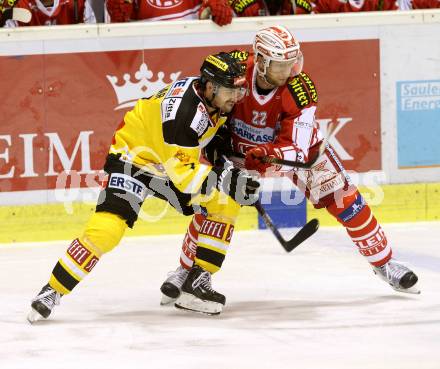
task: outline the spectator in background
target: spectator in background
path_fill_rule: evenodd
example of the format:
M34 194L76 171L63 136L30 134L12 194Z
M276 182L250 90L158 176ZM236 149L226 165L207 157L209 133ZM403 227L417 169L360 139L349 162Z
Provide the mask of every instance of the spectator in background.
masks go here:
M440 8L440 0L301 0L304 1L309 1L312 7L312 13L328 13L351 12L379 11L400 10L425 9L436 8Z
M3 27L4 24L9 17L11 17L10 10L14 7L16 0L0 0L0 27Z
M328 13L351 12L380 11L398 10L398 5L397 0L315 0L311 2L313 10L312 13Z
M312 9L311 13L342 13L365 12L389 10L401 10L424 9L429 9L440 8L440 0L295 0L300 1L309 2Z
M236 15L240 17L266 16L271 15L281 15L304 14L309 14L312 10L312 6L309 0L265 0L267 1L259 0L229 0L229 2Z
M235 13L238 17L245 16L243 17L260 16L278 15L293 14L290 12L291 6L290 0L248 0L230 0L229 2Z
M440 8L440 0L264 0L228 0L237 16L287 15L298 14L325 13L355 12L376 11L403 10L419 9Z
M312 1L308 0L265 0L268 7L270 15L282 15L303 14L310 14L312 11Z
M440 0L398 0L400 10L424 9L429 9L440 8Z
M96 21L98 23L103 23L104 21L104 0L89 0L90 3L95 15Z
M40 26L61 25L81 23L96 23L96 19L94 13L88 0L17 0L14 7L28 9L32 15L31 21L27 23L18 22L13 20L7 20L4 27L35 26Z
M203 19L211 17L214 22L220 26L226 25L231 23L233 15L232 10L227 0L174 0L170 1L160 0L106 0L105 4L108 15L107 22L123 22L141 20L155 21L164 20Z
M229 0L229 3L235 14L240 17L245 17L264 16L269 15L268 9L265 3L265 1L261 0Z

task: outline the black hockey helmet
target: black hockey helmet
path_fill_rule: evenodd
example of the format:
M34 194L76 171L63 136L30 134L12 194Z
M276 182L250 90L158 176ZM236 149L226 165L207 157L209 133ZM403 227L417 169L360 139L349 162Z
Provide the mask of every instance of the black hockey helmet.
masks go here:
M228 53L224 52L220 52L220 53L207 56L204 61L200 69L201 73L201 80L202 84L205 84L207 80L228 88L239 88L246 85L245 72L245 66L239 63L240 62Z

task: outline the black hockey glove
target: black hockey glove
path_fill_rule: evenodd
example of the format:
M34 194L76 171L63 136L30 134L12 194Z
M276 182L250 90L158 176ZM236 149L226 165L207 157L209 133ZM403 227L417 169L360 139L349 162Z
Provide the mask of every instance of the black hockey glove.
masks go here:
M254 204L258 199L258 192L260 185L257 179L250 174L245 170L241 170L237 168L234 168L231 162L227 161L221 166L214 166L210 174L205 181L202 187L202 193L209 194L214 187L232 198L241 205L245 205L249 206Z
M223 156L230 157L233 153L232 144L230 131L226 126L222 126L204 149L204 155L209 162L213 165L219 165L219 159Z

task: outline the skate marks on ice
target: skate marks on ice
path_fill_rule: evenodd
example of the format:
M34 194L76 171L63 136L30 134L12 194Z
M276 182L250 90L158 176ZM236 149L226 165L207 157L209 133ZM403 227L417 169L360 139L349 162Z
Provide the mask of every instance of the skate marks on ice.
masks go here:
M113 311L106 309L85 308L79 314L82 318L71 316L72 306L68 306L69 314L57 310L50 318L37 321L32 325L39 326L64 326L68 327L84 325L113 323L120 324L134 324L148 329L154 327L165 328L174 328L178 319L188 323L192 323L208 321L214 319L231 328L238 328L257 329L263 327L274 327L280 325L287 329L326 329L350 327L349 325L321 325L332 312L350 310L354 320L358 319L355 315L365 309L380 308L380 304L386 304L390 302L403 302L412 298L410 297L395 295L383 296L335 301L325 300L266 300L236 301L228 303L223 313L217 317L210 317L204 314L192 312L184 312L171 306L161 306L152 309L136 310L118 309L118 311ZM422 324L436 322L440 322L440 320L434 320L418 321L413 319L409 322L396 322L390 325ZM4 317L0 319L0 324L27 324L23 319L9 319ZM364 326L377 325L377 322L358 326ZM303 327L302 323L309 323L307 327ZM75 306L74 310L80 309ZM285 326L288 322L290 327ZM18 313L25 313L24 310Z
M440 271L433 263L439 256L438 241L440 234L430 223L419 233L412 224L405 227L386 227L390 240L403 258L418 272L422 283L422 294L418 296L399 294L376 277L360 255L352 247L343 230L322 229L310 240L310 244L286 255L269 232L237 232L223 270L213 278L214 287L227 296L226 307L219 317L211 317L160 306L160 286L167 271L175 269L178 261L180 237L126 239L120 247L103 259L91 275L69 296L63 297L50 319L31 326L25 320L31 299L45 281L66 244L21 248L0 248L0 286L2 306L0 320L0 368L15 369L61 368L66 369L162 368L197 369L205 368L217 357L216 369L292 369L294 359L295 368L320 369L438 369L440 360L438 345L440 341ZM396 365L378 365L372 355L383 363L392 357Z
M348 317L341 322L325 319L326 320L319 319L324 315L329 314L332 309L348 309L360 306L372 308L376 305L393 301L397 302L406 300L407 298L403 296L382 296L377 298L365 299L359 299L348 301L325 301L321 302L317 301L292 301L288 300L268 301L250 301L238 303L232 303L227 310L228 314L221 317L223 320L232 321L235 325L239 319L243 324L247 323L249 329L265 329L269 328L273 329L294 330L324 330L360 328L374 328L378 326L386 327L409 326L440 324L440 315L438 319L411 319L395 321L389 321L382 317L374 319L361 323L361 317Z

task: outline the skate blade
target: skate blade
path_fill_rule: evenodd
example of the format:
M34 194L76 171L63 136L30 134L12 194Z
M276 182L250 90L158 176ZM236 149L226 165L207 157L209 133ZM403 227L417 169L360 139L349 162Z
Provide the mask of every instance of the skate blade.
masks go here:
M407 289L397 288L396 288L392 286L391 287L398 292L412 294L421 294L421 291L418 287L416 283L415 285Z
M160 304L162 306L172 306L177 300L177 298L172 298L167 296L163 294L162 293L162 298Z
M27 316L27 321L31 324L33 324L38 321L45 320L45 318L35 310L33 309L32 309Z
M187 310L208 315L218 315L222 312L223 306L221 303L203 300L196 297L188 293L182 292L180 296L174 305L177 309Z
M180 310L183 310L193 312L198 314L211 316L215 316L220 314L220 312L210 313L212 312L207 312L196 310L181 306L176 303L175 302L174 307Z

